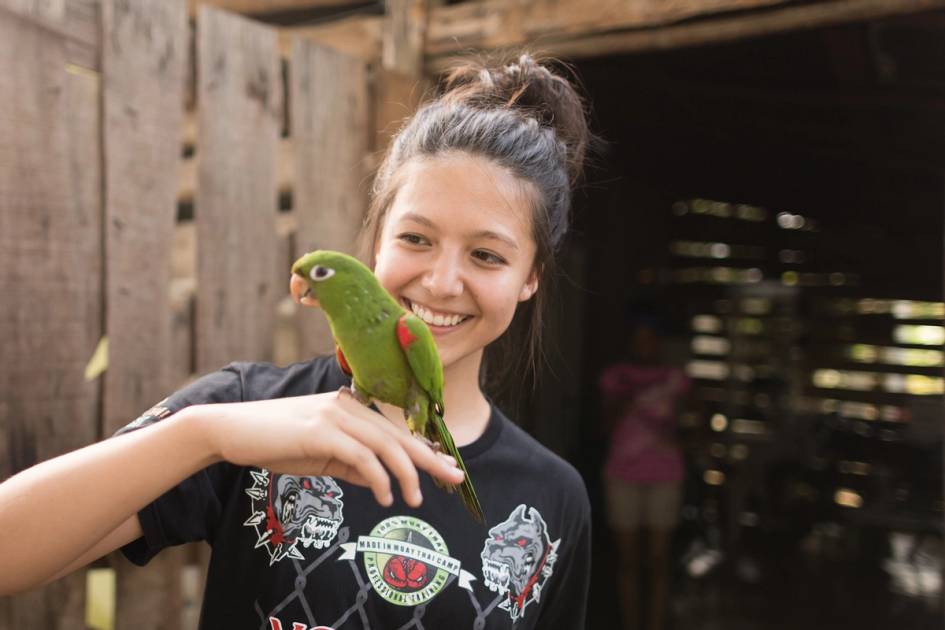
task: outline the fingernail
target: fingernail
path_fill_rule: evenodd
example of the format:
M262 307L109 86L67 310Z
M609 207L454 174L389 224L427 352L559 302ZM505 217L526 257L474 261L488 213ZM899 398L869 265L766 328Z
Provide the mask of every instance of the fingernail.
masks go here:
M414 494L414 501L416 505L420 505L422 502L423 498L422 494L418 489Z
M384 504L386 507L390 507L393 503L394 499L392 493L389 492L384 498Z

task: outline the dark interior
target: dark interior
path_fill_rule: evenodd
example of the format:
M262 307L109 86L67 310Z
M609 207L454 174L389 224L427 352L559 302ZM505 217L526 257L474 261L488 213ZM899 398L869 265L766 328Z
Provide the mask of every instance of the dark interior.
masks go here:
M668 353L694 377L693 396L678 428L688 461L683 518L675 533L671 598L673 627L688 628L927 628L941 626L942 446L941 344L945 141L945 15L933 15L786 34L728 44L581 62L574 70L588 91L596 128L603 140L578 203L574 234L563 259L567 277L560 285L549 365L534 399L534 433L578 466L588 483L595 515L595 555L589 628L617 627L614 550L603 516L600 468L608 443L601 431L597 375L621 354L628 317L642 310L660 317L668 334ZM693 558L706 548L719 550L721 560L701 576L693 576Z

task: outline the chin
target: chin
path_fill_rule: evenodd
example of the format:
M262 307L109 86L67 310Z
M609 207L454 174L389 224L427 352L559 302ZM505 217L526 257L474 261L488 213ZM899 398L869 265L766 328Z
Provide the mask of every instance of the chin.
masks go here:
M454 369L459 366L467 364L469 362L476 362L477 366L481 360L483 348L470 351L465 351L457 349L451 351L451 349L441 350L441 361L444 371Z

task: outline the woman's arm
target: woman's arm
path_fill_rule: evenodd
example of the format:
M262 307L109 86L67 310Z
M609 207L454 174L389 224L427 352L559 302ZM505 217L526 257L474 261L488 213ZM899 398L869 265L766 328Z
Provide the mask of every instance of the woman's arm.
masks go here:
M181 413L149 428L103 441L39 464L16 475L0 485L0 530L7 533L0 538L0 593L7 594L38 585L57 573L134 515L145 505L180 480L216 461L192 414ZM19 530L31 540L42 540L42 545L31 544L16 534ZM29 522L28 530L21 526Z
M8 594L31 588L77 568L142 535L136 514L139 510L185 478L218 461L263 467L279 472L303 475L331 475L372 489L378 501L386 505L393 501L389 471L397 477L407 503L420 504L418 467L450 483L458 483L463 476L453 463L349 397L333 393L263 401L191 406L151 426L100 442L42 463L20 473L0 484L0 561L0 594ZM43 545L32 545L16 534L20 530L31 540L43 540ZM29 522L28 535L21 525Z

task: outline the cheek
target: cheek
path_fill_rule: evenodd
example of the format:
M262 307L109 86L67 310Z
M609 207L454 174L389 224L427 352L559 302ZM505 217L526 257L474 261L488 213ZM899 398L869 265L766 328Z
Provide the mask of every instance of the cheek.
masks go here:
M399 299L398 295L403 292L404 287L408 284L408 279L400 274L394 273L389 269L385 270L375 271L378 281L384 289L394 297Z
M520 288L519 284L510 283L500 286L490 285L481 287L480 296L484 310L492 314L492 319L503 328L507 327L511 322L519 303L517 299Z
M389 266L385 264L386 262L383 258L377 257L375 261L374 272L375 276L381 285L388 291L392 291L393 278Z
M390 293L396 293L404 281L405 271L405 267L403 261L399 261L391 248L381 248L376 252L375 259L374 273L381 285Z

